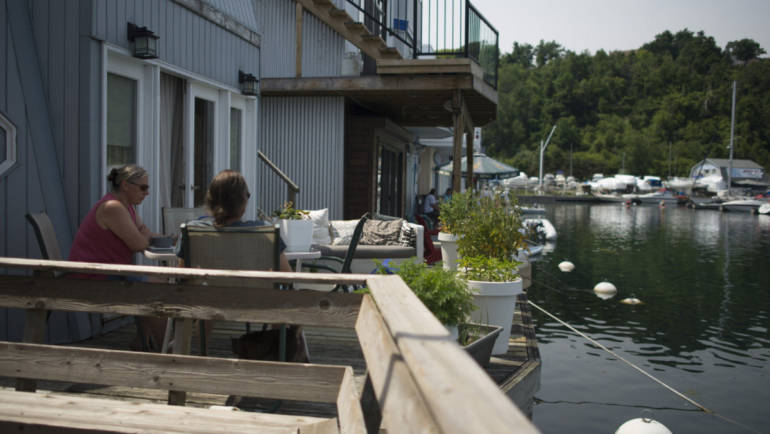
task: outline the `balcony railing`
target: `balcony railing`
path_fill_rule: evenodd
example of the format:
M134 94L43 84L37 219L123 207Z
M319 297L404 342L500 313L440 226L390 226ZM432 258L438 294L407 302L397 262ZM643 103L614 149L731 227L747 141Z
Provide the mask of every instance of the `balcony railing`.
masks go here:
M464 57L472 59L482 67L485 81L496 89L499 51L498 45L499 33L484 16L467 0L346 0L352 16L363 22L372 34L380 36L390 45L398 48L403 57L420 58L445 58Z

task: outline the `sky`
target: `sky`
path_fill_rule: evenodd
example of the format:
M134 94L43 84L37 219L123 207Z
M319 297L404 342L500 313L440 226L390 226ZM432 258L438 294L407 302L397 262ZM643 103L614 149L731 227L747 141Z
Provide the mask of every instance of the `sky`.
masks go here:
M653 40L656 35L666 30L674 33L685 28L694 32L702 30L706 35L714 38L718 46L723 49L728 42L748 38L755 40L766 52L770 53L770 0L525 0L469 0L499 32L499 47L503 53L511 52L514 41L536 45L540 40L555 41L568 50L579 53L587 50L592 54L601 49L608 51L636 49Z

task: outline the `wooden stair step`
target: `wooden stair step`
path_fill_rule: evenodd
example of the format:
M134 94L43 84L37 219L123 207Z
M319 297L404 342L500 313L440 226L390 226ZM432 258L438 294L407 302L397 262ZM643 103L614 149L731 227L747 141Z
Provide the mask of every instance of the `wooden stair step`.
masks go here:
M333 4L331 0L313 0L313 3L319 6L333 6Z
M351 18L345 10L332 5L329 9L328 13L330 17L339 19L344 18L348 19L346 20L351 20Z
M364 24L360 22L349 21L344 24L349 31L364 34L370 34L370 33Z
M383 56L385 58L401 58L401 55L399 51L394 47L387 47L385 48L380 48L380 52Z

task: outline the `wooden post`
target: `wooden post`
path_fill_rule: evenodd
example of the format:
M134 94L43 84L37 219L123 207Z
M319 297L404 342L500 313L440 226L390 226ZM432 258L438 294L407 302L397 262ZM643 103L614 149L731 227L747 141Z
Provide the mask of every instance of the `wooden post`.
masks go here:
M466 190L474 189L473 176L474 175L473 170L474 159L473 158L474 154L473 141L473 130L465 130L466 146Z
M302 44L303 32L303 7L301 3L297 2L296 5L296 26L295 30L296 34L295 49L295 74L297 78L302 77L302 52L303 48Z
M45 343L47 320L47 311L44 309L27 309L26 314L24 334L23 341L29 343ZM36 392L36 380L20 378L16 380L16 391Z
M183 319L175 319L174 324L175 328L174 333L175 333L173 351L174 354L180 354L189 355L190 351L192 330L192 319L185 318ZM184 406L186 401L186 392L182 391L176 391L170 390L168 396L168 405L179 405Z
M464 123L461 108L461 101L462 97L460 91L457 89L453 95L452 107L453 111L453 132L454 136L453 149L453 158L452 187L454 192L461 192L461 160L462 136L464 129Z

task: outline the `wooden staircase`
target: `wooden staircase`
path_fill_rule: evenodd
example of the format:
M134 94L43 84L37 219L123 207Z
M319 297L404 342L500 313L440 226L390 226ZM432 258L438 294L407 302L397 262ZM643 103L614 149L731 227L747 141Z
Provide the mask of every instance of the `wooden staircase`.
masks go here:
M363 23L354 21L346 11L335 6L331 0L295 0L299 4L328 25L346 39L360 49L369 56L375 60L386 59L398 60L403 58L398 50L394 47L389 47L381 37L370 32Z

